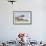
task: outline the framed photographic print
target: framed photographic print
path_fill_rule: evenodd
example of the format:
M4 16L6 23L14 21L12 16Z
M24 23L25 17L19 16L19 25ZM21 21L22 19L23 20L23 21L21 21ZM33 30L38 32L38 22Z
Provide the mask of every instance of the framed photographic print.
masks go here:
M32 24L32 11L13 11L13 24L18 24L16 25L21 24L19 25L24 24Z

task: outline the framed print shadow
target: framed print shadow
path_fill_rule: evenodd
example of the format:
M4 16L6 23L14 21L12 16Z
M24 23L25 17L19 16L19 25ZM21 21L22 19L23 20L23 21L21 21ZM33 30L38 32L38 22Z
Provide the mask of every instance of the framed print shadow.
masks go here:
M23 25L32 24L32 11L13 11L13 24L18 25Z

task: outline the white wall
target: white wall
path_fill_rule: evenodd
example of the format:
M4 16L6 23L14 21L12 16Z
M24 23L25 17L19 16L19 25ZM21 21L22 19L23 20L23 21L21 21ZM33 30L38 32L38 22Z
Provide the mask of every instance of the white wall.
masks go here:
M46 38L44 38L45 36L43 35L46 35L45 31L46 33L45 29L46 30L46 28L45 28L46 26L45 23L46 25L45 21L46 17L45 19L46 16L42 13L44 12L42 9L43 5L42 7L43 3L43 1L41 0L17 0L16 3L15 2L13 6L11 3L7 2L7 0L0 0L0 40L9 40L13 39L14 40L17 36L16 37L17 34L15 33L22 32L26 32L31 34L31 38L34 40L40 41L41 40L45 40ZM14 25L13 22L13 11L20 11L18 10L23 11L32 11L32 25ZM44 15L44 16L43 17L43 15Z

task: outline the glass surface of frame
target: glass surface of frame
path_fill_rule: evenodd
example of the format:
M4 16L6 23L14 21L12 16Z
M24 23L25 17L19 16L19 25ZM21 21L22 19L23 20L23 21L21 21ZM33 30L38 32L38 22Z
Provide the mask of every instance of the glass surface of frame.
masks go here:
M32 11L13 11L13 24L17 25L15 24L19 25L24 24L26 25L27 24L32 24Z

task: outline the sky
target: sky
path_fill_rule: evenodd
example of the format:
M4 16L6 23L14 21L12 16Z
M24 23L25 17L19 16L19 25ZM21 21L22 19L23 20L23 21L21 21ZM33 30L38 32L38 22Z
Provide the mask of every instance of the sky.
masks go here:
M32 19L32 15L31 14L33 13L29 12L14 12L14 17L21 16L22 15L26 16L24 17L27 18L27 19L31 17Z

